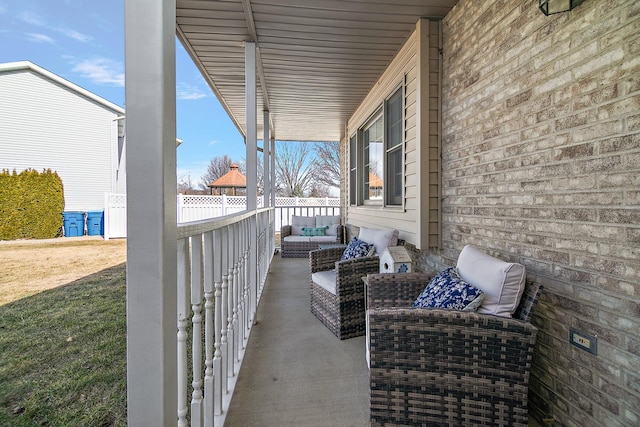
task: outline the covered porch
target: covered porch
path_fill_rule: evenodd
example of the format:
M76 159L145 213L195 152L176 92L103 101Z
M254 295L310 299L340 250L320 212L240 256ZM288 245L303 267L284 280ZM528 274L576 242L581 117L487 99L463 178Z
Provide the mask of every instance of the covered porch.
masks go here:
M284 292L287 280L272 282L282 267L274 256L275 141L340 141L342 223L398 230L419 271L438 271L455 262L464 245L475 245L497 257L526 265L526 280L546 288L531 321L539 330L531 373L528 414L550 425L637 425L640 418L638 309L640 302L639 223L640 123L639 6L634 0L569 2L574 10L549 16L540 12L537 1L392 0L133 0L125 2L128 211L127 307L128 381L128 414L130 426L219 425L245 412L244 424L279 411L285 423L303 416L317 417L304 406L289 407L284 402L308 396L327 396L317 382L342 388L344 378L305 375L328 364L317 350L311 360L293 358L305 354L293 331L315 340L327 332L301 318L298 328L276 323L273 329L262 328L283 305L312 321L305 304L298 309L292 298L303 294L306 277ZM217 220L176 226L175 41L176 34L246 141L247 212ZM360 338L343 343L327 342L353 364L354 408L360 408L367 395L365 371L358 365ZM301 374L294 397L271 402L268 413L260 406L293 370ZM598 342L596 355L576 347L569 337L575 330ZM257 194L258 156L264 161L264 194ZM249 364L254 349L265 349L275 358L267 369L260 354ZM351 398L350 389L340 390L342 402Z

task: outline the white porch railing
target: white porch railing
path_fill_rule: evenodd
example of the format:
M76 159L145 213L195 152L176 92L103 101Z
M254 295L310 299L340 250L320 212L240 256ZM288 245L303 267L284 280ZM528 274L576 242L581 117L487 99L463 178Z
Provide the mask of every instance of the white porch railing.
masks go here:
M246 211L246 196L224 196L186 195L178 194L177 199L177 220L178 224L194 221L221 217L232 214ZM312 198L276 197L275 230L280 230L281 226L291 224L291 216L296 215L306 216L327 215L340 215L340 198ZM126 195L122 194L106 193L105 198L104 239L127 237L126 222ZM258 208L262 207L263 199L261 196L258 200Z
M212 220L192 222L178 225L178 308L177 336L178 356L178 426L223 426L229 406L253 321L275 247L273 231L273 209L261 209L254 213L242 213Z

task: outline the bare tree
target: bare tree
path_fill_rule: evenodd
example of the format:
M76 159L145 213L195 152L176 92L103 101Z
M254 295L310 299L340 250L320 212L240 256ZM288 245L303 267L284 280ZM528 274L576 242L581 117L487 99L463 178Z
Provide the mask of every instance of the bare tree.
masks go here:
M257 159L257 194L260 195L264 194L264 175L263 154L258 152ZM244 163L241 168L240 168L243 174L247 175L246 171L246 157Z
M323 187L332 187L340 189L340 141L335 141L333 142L318 142L314 144L315 157L314 161L314 168L322 173L318 173L316 178L318 190Z
M201 177L201 181L199 187L203 190L207 190L209 189L208 185L230 171L232 164L237 163L239 164L239 170L243 173L243 166L238 162L234 162L229 156L225 154L224 156L217 156L211 159L210 164L208 165L206 173Z
M316 177L316 168L314 167L312 159L308 159L312 153L312 144L308 143L277 141L275 164L276 171L277 189L279 194L288 197L303 197L310 191Z
M208 194L208 191L196 188L193 182L190 173L189 174L178 177L177 182L177 193L187 195L204 194Z
M314 198L319 198L330 197L331 195L330 189L326 186L317 182L312 186L310 193L309 191L309 197Z

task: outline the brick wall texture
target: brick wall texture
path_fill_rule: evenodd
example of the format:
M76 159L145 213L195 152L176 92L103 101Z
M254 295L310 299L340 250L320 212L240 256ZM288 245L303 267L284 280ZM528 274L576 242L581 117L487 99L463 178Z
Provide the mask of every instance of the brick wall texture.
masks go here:
M533 322L540 328L531 376L530 415L553 426L640 426L640 0L586 0L573 11L545 17L537 8L537 0L461 0L443 22L442 143L442 244L439 249L420 253L421 264L431 269L454 263L463 245L473 244L502 259L520 262L527 267L527 280L542 282L546 287ZM598 337L598 354L594 356L568 343L570 327Z

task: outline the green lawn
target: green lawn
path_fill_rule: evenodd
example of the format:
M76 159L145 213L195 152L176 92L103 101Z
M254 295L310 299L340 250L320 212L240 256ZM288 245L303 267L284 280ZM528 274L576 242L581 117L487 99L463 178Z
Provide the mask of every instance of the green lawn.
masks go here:
M85 277L67 285L7 304L0 307L0 426L126 426L126 329L125 264Z

